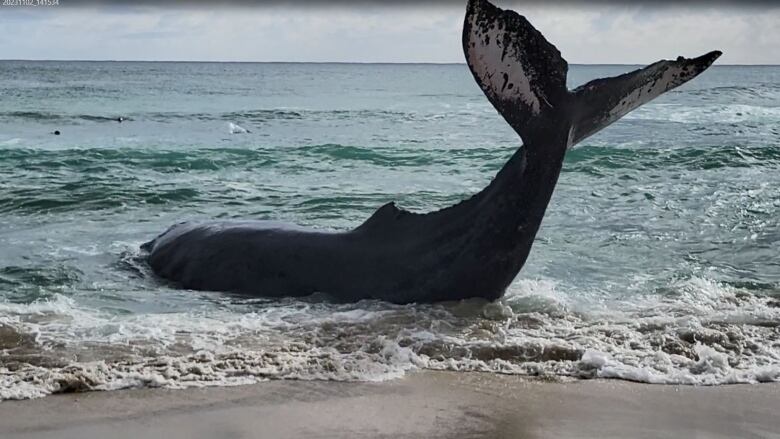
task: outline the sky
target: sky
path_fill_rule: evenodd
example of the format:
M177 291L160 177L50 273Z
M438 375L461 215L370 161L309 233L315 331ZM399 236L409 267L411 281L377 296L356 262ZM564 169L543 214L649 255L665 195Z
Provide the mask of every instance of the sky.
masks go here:
M414 62L459 63L464 61L460 41L465 1L385 3L353 1L327 7L325 2L299 1L296 7L282 1L255 7L246 2L232 3L187 2L154 4L150 2L134 3L84 2L73 0L59 0L60 6L42 7L0 6L0 28L6 36L0 48L0 59L228 61L355 62ZM495 0L498 6L513 9L526 16L562 53L569 63L645 64L659 59L698 55L716 49L725 52L718 64L780 64L780 2L697 2L675 7L670 3L572 2L560 4Z

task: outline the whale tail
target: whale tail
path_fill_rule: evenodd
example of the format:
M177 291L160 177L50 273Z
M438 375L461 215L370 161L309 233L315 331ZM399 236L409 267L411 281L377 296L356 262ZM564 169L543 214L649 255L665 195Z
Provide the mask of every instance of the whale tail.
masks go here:
M541 129L559 129L566 125L570 128L566 147L570 147L609 125L628 113L658 96L692 79L708 68L722 54L717 50L693 59L679 57L675 60L662 60L641 69L615 77L593 80L571 91L566 86L568 65L556 47L550 43L522 16L511 10L502 10L486 0L469 0L463 31L463 47L467 61L475 79L492 104L527 144L532 143Z

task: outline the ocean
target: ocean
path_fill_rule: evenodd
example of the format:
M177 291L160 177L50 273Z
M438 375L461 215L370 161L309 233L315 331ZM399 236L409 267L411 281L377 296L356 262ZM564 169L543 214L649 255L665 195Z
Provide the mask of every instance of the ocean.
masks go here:
M0 344L0 399L25 399L63 392L141 387L181 387L246 384L269 379L390 380L421 369L517 374L559 381L610 378L661 384L716 384L780 382L780 66L714 66L698 78L644 106L571 150L528 262L501 300L396 306L376 301L335 305L318 296L299 299L265 299L175 289L152 275L138 246L180 220L273 219L326 229L347 229L359 224L381 205L392 200L412 211L425 212L451 205L484 188L521 142L487 101L464 65L63 62L0 61ZM638 66L572 66L568 78L572 87L593 78L618 75Z

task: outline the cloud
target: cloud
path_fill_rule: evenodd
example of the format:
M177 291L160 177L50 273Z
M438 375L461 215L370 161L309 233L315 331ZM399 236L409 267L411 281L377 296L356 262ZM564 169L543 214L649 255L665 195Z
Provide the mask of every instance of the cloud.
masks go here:
M0 25L7 34L23 36L3 48L2 57L14 59L99 59L132 60L408 62L464 62L460 44L460 33L463 16L463 2L417 2L394 8L378 2L341 2L339 7L319 7L316 1L296 1L296 7L276 2L264 3L265 7L219 7L217 3L179 2L177 7L159 7L148 2L132 3L82 2L70 0L70 7L26 9L6 8L0 11ZM574 2L553 6L536 2L510 2L498 2L521 12L559 49L570 63L647 63L663 58L694 55L717 49L725 51L719 63L780 63L780 8L706 7L698 2L681 7L668 6L667 2L637 5L618 2L589 4ZM749 2L755 6L766 2Z

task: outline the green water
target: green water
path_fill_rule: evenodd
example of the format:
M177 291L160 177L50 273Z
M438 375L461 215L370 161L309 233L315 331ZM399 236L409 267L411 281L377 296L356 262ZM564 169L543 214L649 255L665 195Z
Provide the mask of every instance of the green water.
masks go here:
M561 377L611 377L661 383L718 383L780 380L780 214L780 67L715 67L692 82L639 109L569 153L560 181L528 262L501 302L397 306L374 302L335 306L316 300L246 300L220 294L174 290L152 277L137 247L177 221L223 218L283 220L325 229L356 226L382 204L394 200L409 210L427 211L451 205L483 188L518 146L520 140L490 106L463 65L408 65L24 62L2 61L0 92L0 398L21 398L74 389L231 384L266 378L386 379L416 368L489 371ZM570 85L631 70L633 66L571 66Z

